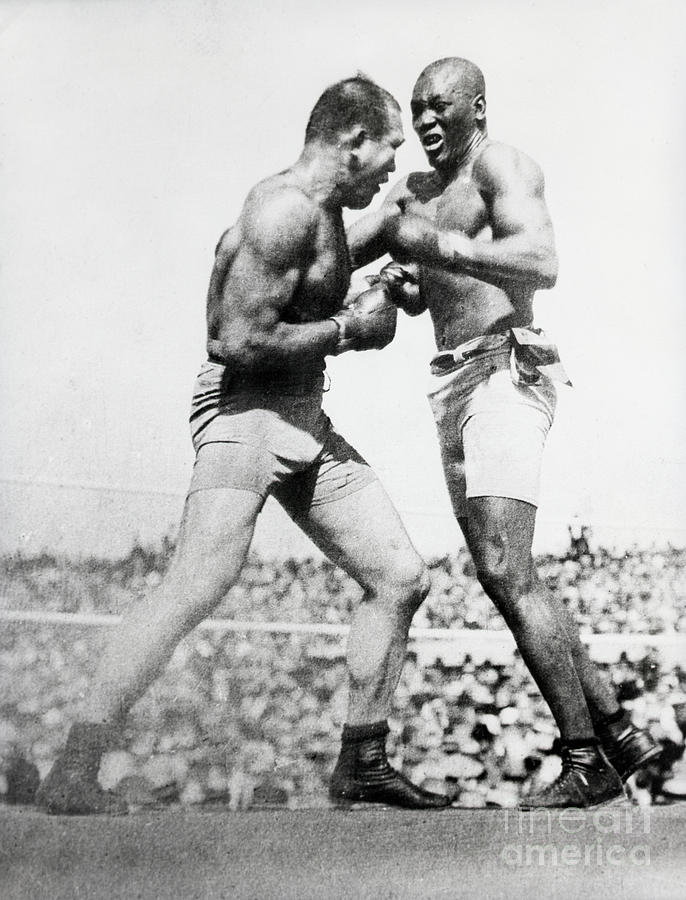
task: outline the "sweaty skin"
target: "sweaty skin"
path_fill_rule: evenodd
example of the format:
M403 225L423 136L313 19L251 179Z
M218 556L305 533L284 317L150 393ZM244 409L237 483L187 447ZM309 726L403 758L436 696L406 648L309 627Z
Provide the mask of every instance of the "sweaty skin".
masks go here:
M207 302L208 340L218 340L223 346L223 355L244 370L272 368L288 370L302 365L305 359L323 364L324 356L333 351L338 329L328 319L341 307L349 286L350 265L340 211L326 209L310 199L289 174L275 176L260 184L250 193L238 222L220 240L210 281Z
M438 350L448 350L481 335L532 324L534 292L554 286L558 272L552 225L544 197L544 179L539 166L522 151L487 138L484 76L472 62L456 58L435 61L420 74L411 99L413 126L432 170L412 173L394 186L380 209L355 222L349 231L349 246L355 267L366 265L386 253L410 269L413 280L394 290L394 301L412 316L430 310ZM619 709L614 694L591 663L576 626L564 604L539 581L531 552L537 507L515 498L486 495L467 497L467 513L458 518L481 583L515 635L520 652L549 705L565 740L591 738L595 722ZM503 423L502 440L507 441L507 424Z
M394 153L403 140L399 116L392 114L393 128L364 161L370 173L347 190L333 194L322 181L314 178L306 160L297 162L291 169L264 180L249 193L237 224L224 233L218 245L207 297L208 350L242 371L302 372L306 366L323 369L325 356L335 351L339 329L329 318L342 309L350 284L351 264L342 217L342 202L354 208L366 206L394 168Z
M366 291L346 305L351 268L342 221L342 208L365 209L394 168L395 151L403 140L399 108L388 93L360 76L337 83L323 93L311 113L300 158L288 169L261 182L250 191L237 222L220 238L207 296L208 360L195 384L191 421L194 439L217 418L236 429L197 443L196 465L211 474L206 482L188 492L175 552L160 586L129 611L102 653L81 720L71 728L67 744L40 787L36 804L50 813L125 813L128 804L104 791L96 778L102 755L119 735L124 716L167 664L180 640L216 608L240 576L265 499L271 494L316 546L358 583L364 593L353 615L347 651L349 682L347 719L341 738L341 752L328 788L333 802L362 800L412 808L444 808L450 799L418 788L388 764L385 745L391 701L402 670L411 618L429 591L428 574L385 490L364 461L332 427L321 407L325 355L384 347L393 338L397 313L381 285ZM326 500L315 503L317 487Z
M421 304L412 311L430 310L438 350L452 348L476 336L531 323L534 291L554 286L557 270L553 231L544 196L544 178L538 165L521 151L488 138L476 111L461 134L455 124L465 119L465 99L444 71L438 70L419 79L412 96L413 125L435 170L412 173L393 187L380 210L355 223L349 231L350 250L356 265L363 265L387 251L398 260L419 263L419 292ZM432 139L442 148L451 136L457 145L452 154L442 153L447 159L432 159Z

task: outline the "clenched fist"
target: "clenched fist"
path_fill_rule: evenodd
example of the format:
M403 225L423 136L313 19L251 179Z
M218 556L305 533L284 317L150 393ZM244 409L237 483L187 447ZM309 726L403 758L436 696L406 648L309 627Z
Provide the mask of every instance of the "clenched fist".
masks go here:
M351 350L381 349L389 344L395 336L397 317L397 308L390 300L386 289L381 282L362 293L351 303L333 317L339 328L339 338L335 355Z

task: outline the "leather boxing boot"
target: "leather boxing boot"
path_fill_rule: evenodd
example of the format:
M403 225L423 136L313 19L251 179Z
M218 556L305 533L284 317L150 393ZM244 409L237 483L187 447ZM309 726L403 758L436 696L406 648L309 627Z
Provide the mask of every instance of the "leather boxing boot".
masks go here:
M75 723L70 730L65 748L40 786L36 795L36 805L50 814L63 815L81 815L100 814L121 815L128 812L127 804L111 792L103 790L97 779L102 755L112 742L113 734L110 726L90 723Z
M661 755L661 748L647 732L634 726L628 713L623 710L616 715L608 718L596 726L596 731L606 756L619 775L622 781L626 781L633 773Z
M348 807L355 803L377 803L409 809L441 809L449 806L452 800L447 796L427 791L415 785L389 764L386 754L385 741L389 730L387 723L383 721L369 725L357 726L344 726L341 751L330 782L329 797L335 805Z
M538 792L523 798L519 805L524 809L545 808L588 808L614 802L623 802L626 798L621 779L608 760L597 740L579 746L571 746L564 742L561 749L562 769L557 779Z

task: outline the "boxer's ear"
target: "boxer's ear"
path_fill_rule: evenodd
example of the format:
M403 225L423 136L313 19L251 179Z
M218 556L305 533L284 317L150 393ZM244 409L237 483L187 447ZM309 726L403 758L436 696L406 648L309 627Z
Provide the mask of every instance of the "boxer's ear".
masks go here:
M359 158L358 153L368 138L368 132L362 125L356 125L343 137L341 143L343 147L347 152L348 164L352 172L358 171L362 165Z
M351 136L351 141L350 145L353 150L359 149L364 143L367 140L368 134L365 128L361 125L357 125L352 129Z
M341 135L339 141L339 146L352 153L360 149L368 137L368 131L361 125L356 125Z

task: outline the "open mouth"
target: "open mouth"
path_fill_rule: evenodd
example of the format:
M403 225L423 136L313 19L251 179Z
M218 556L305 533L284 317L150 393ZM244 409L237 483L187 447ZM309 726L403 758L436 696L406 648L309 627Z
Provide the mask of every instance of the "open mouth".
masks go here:
M441 135L437 133L426 134L422 139L422 146L427 153L436 153L443 145L443 139Z

